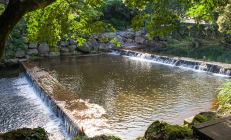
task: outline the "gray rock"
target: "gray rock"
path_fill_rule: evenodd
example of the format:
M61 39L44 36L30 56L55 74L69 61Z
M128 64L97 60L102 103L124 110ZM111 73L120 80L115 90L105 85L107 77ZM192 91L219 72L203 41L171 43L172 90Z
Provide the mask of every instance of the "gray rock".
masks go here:
M21 58L25 57L25 54L19 47L16 53L16 58Z
M63 47L62 45L60 52L62 53L66 53L70 52L69 48L67 47Z
M129 43L133 43L135 41L132 39L126 39L126 41L124 42Z
M114 39L116 36L116 34L114 33L112 34L106 34L106 37L110 38L108 39L110 40Z
M77 43L75 39L71 38L69 40L69 44L72 45L77 45Z
M125 38L124 40L123 37L119 35L117 35L117 41L121 43L119 44L124 44L124 42Z
M31 49L36 49L38 47L38 43L34 43L36 44L32 43L30 44L29 44L28 48Z
M52 57L60 56L60 52L55 53L57 52L51 52L50 51L49 56Z
M162 38L164 37L160 36L158 36L158 39L161 41L167 41L167 37Z
M86 40L88 41L86 42L90 48L90 50L93 50L98 51L99 47L99 46L98 42L94 39L88 39L90 40Z
M134 39L135 35L133 32L131 32L127 34L126 38L130 39Z
M28 55L24 56L27 58L25 59L30 59L30 56Z
M143 44L145 40L143 37L135 37L135 42L138 44Z
M8 66L12 66L17 65L19 64L19 60L17 59L7 59L9 60L4 59L3 61L4 65Z
M61 41L61 46L66 46L66 48L69 44L69 41Z
M108 42L106 45L108 49L112 49L116 48L116 45L114 43Z
M74 52L77 46L75 45L69 45L68 47L70 51L70 52Z
M133 30L133 28L131 28L126 30L129 32L132 32Z
M88 45L87 43L83 43L83 45L82 46L78 46L75 48L81 52L85 52L88 53L92 50L91 49Z
M105 51L109 50L106 45L105 43L100 43L99 46L99 50L105 50Z
M38 55L38 50L36 49L29 49L27 52L28 55Z
M49 54L50 53L50 49L47 45L47 43L43 42L45 43L40 44L39 47L39 53L42 54Z
M116 33L117 36L126 37L127 36L126 32L122 31Z

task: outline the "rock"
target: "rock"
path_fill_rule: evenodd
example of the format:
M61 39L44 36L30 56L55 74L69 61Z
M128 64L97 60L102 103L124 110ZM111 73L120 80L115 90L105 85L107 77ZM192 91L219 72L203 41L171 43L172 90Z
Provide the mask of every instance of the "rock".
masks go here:
M129 32L132 32L133 30L133 28L131 28L126 30Z
M130 39L134 39L135 35L133 32L131 32L127 34L126 38Z
M160 36L158 36L158 39L161 41L167 41L167 37L162 38L164 37Z
M116 36L116 34L114 33L112 34L106 34L106 37L110 38L108 39L110 40L114 39Z
M133 43L135 41L132 39L126 39L126 41L124 42L129 43Z
M140 30L136 32L135 36L137 36L137 37L141 36L145 34L145 31L144 30Z
M23 51L19 48L18 49L16 53L16 58L21 58L25 57L25 55Z
M75 50L77 46L75 45L69 45L68 47L70 51L71 52L75 51Z
M88 45L87 43L83 43L83 45L82 46L78 46L75 48L81 52L89 53L91 50L91 49Z
M119 35L117 35L117 41L120 42L121 45L125 43L124 42L125 38L124 40L123 37Z
M69 44L72 45L77 45L77 43L75 39L71 38L69 40Z
M138 44L143 44L145 40L143 37L135 37L135 42Z
M53 57L60 56L60 52L55 53L57 52L50 52L49 55L49 57Z
M60 52L61 53L66 53L70 52L69 48L67 47L62 46Z
M88 39L90 40L86 40L88 41L86 42L92 51L93 50L98 51L99 47L99 46L98 42L94 39Z
M50 49L47 45L47 43L43 42L45 43L40 44L39 47L39 53L42 54L49 54L50 53Z
M145 138L147 140L175 140L188 138L186 139L192 139L193 137L192 131L187 128L189 127L183 127L176 125L170 125L164 122L155 121L149 126L145 133L144 139Z
M34 49L38 47L38 43L34 43L36 44L32 43L30 44L29 44L28 48L30 49Z
M108 49L112 49L116 48L116 45L114 43L108 42L106 45Z
M28 55L24 56L27 58L25 59L30 59L30 56Z
M36 49L29 49L27 52L28 55L38 55L38 50Z
M126 32L122 31L116 33L117 36L126 37L126 35L127 37Z
M17 59L7 59L9 60L4 59L3 62L5 66L14 66L19 64L19 60Z
M193 115L192 117L188 118L187 117L184 121L184 125L188 124L189 125L190 123L191 125L194 117Z
M109 50L106 45L105 43L100 43L99 46L99 50L103 51L101 50L105 51L104 50L106 51Z
M69 44L69 41L61 41L61 46L66 46L66 48Z

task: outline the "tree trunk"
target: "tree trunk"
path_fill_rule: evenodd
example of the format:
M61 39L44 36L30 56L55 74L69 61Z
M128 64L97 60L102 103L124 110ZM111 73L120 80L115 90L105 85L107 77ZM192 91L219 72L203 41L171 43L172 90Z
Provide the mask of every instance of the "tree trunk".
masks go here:
M7 7L4 12L0 17L0 63L1 63L5 52L5 48L6 42L10 34L15 26L25 14L45 7L51 4L57 0L10 0Z

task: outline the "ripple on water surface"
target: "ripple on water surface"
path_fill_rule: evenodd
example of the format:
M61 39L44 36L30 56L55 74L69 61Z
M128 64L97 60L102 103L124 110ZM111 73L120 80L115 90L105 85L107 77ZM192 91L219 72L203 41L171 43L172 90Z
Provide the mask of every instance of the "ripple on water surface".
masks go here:
M47 71L51 69L51 74L63 85L83 99L89 99L89 102L98 104L104 107L106 111L105 117L115 126L110 129L123 139L131 140L141 135L143 135L148 126L155 120L164 120L169 117L173 117L179 113L190 109L213 99L217 96L218 92L217 88L220 86L219 80L225 80L224 77L218 77L201 72L196 72L192 70L166 65L159 64L149 61L145 61L138 59L132 59L129 57L125 57L114 55L96 55L94 56L70 57L55 59L44 60L34 62L46 69Z
M69 139L69 138L60 119L58 119L55 115L34 92L33 89L28 82L25 77L17 77L15 78L4 78L0 79L0 104L1 102L0 111L0 133L4 133L8 131L25 127L30 128L35 128L39 126L44 128L51 135L48 137L52 140L56 140Z

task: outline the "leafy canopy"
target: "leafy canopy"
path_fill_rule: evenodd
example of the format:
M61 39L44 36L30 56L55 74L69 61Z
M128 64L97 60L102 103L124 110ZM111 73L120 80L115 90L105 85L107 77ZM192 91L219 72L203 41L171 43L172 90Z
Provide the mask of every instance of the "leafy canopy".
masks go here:
M93 33L98 33L103 32L107 29L110 29L111 32L117 32L110 23L104 23L100 18L104 14L99 10L109 10L102 8L104 7L98 8L95 7L105 6L105 2L107 4L111 3L116 5L121 1L117 0L115 2L102 0L57 0L53 4L46 7L42 9L32 12L28 13L25 17L28 24L29 41L34 42L38 41L40 43L47 41L49 46L56 46L56 42L60 40L62 36L71 36L77 40L80 46L86 41L86 37L91 37ZM217 8L226 9L222 11L230 10L230 6L227 7L227 4L231 4L229 0L161 0L123 0L127 7L132 8L136 8L142 11L147 11L136 15L132 20L132 26L135 32L146 23L149 31L149 37L152 38L156 35L160 35L163 36L172 32L176 25L176 21L183 17L186 10L190 10L186 13L193 17L202 17L206 19L212 18L209 13L214 12ZM230 23L229 18L223 16L222 21L220 25L226 26L220 30L230 32L230 28L225 28L231 25L226 23L226 21ZM124 18L128 18L128 14L124 14Z

